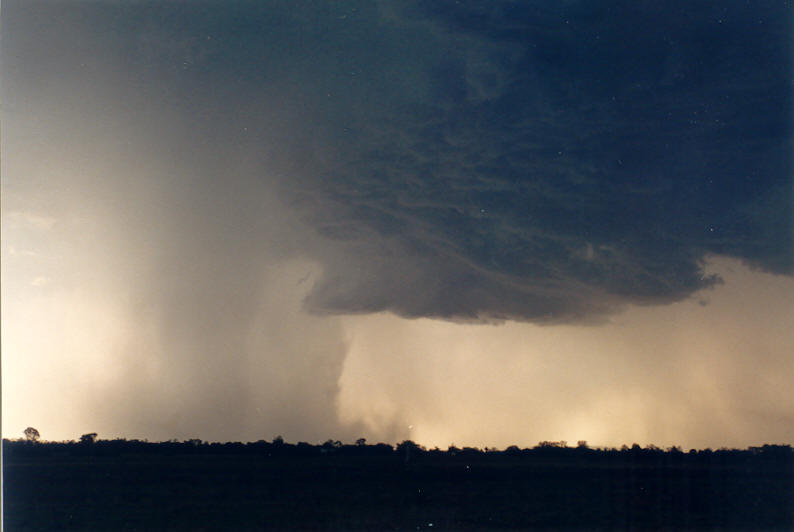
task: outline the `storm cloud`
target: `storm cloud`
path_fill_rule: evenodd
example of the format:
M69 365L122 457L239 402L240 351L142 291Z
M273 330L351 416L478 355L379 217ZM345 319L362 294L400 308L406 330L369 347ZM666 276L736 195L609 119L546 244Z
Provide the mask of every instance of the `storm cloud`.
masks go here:
M74 42L107 47L91 60L109 60L115 77L104 78L147 105L136 113L175 112L190 133L178 141L185 149L253 156L291 207L333 245L309 250L325 271L307 298L308 309L322 313L365 313L387 310L403 316L475 320L509 319L541 322L596 321L630 303L657 304L680 300L720 280L704 274L704 258L713 253L735 257L767 272L793 273L791 167L791 34L784 2L710 3L565 2L560 4L501 2L349 2L341 4L305 1L284 6L278 3L102 4L75 7L55 28L94 25L105 30L89 37L69 34L75 71L86 59ZM229 177L221 167L210 180L221 183Z
M703 274L703 258L712 253L733 256L765 271L792 274L790 30L780 4L731 5L719 9L699 3L655 8L646 3L564 3L553 9L502 1L477 8L450 2L391 13L384 25L398 25L418 34L395 51L384 51L378 62L363 61L357 68L380 81L397 71L415 89L408 91L394 82L373 101L350 78L349 90L360 93L339 133L345 158L305 177L312 218L321 233L348 242L349 260L330 262L324 281L308 298L312 308L334 312L392 311L400 315L468 319L502 318L545 322L595 319L628 303L653 304L674 302L720 280Z
M348 418L339 419L340 382L358 367L361 386L374 356L406 357L361 352L346 366L351 346L374 345L352 315L384 313L465 323L604 324L625 309L685 302L724 282L709 260L737 260L755 271L791 276L794 271L794 196L792 189L792 30L787 2L567 2L462 1L63 2L32 0L3 3L3 220L4 348L4 387L17 401L31 389L82 403L82 415L60 416L72 428L93 414L109 432L222 439L231 431L251 440L275 430L288 439L405 437L411 414L357 413L346 394ZM75 390L58 376L68 375L84 387ZM46 419L50 400L34 407ZM382 404L400 403L399 389Z

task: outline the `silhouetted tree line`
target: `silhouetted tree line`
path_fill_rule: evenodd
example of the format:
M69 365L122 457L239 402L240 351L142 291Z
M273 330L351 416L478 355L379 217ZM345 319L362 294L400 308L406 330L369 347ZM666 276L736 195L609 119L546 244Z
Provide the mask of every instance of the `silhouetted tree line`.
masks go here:
M100 456L129 454L152 455L196 455L201 454L269 456L280 457L306 457L330 455L352 457L396 457L408 463L442 459L447 460L490 461L502 459L517 459L574 462L627 462L638 465L709 464L756 464L770 462L794 464L794 450L789 444L768 444L740 449L691 449L686 452L675 446L663 449L653 445L642 447L638 444L616 448L591 448L582 440L573 448L565 442L543 441L531 448L523 448L513 445L501 450L493 448L457 447L453 444L445 450L437 448L429 449L410 440L406 440L394 446L386 443L368 444L363 437L349 445L337 440L328 440L320 445L306 442L288 443L279 436L270 441L261 440L254 442L206 442L199 439L175 440L156 442L134 439L99 439L96 433L83 434L77 441L41 441L37 430L29 427L25 432L26 437L14 440L3 439L3 452L7 458L22 457L90 454Z
M151 442L144 440L100 439L95 432L82 435L76 441L46 442L32 426L17 440L3 440L5 521L9 530L418 530L525 530L530 529L659 530L794 530L794 452L790 445L766 445L744 449L690 450L634 445L617 448L591 448L583 440L573 447L564 442L543 441L531 448L512 446L505 449L465 447L427 448L408 439L396 445L367 443L363 437L351 444L338 441L288 443L281 437L253 442L206 442L196 439Z

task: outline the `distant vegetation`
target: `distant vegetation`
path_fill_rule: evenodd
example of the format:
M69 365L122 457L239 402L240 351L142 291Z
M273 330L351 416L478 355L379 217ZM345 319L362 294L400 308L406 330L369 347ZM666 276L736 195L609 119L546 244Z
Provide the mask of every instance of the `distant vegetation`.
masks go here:
M570 448L565 442L542 442L532 448L478 449L474 447L427 449L413 442L368 444L363 438L350 445L331 439L322 444L287 443L280 436L271 441L210 443L194 439L179 441L101 440L93 432L69 442L43 442L25 432L25 439L3 440L5 521L7 530L381 530L618 529L794 529L794 453L790 445L766 445L744 449L688 450L635 445L595 450L582 441Z
M542 441L532 448L523 448L513 445L504 449L467 447L459 448L452 444L445 451L437 447L429 449L410 440L406 440L394 446L386 443L368 444L365 438L356 439L355 444L345 444L337 440L328 440L320 445L304 442L288 443L279 435L271 441L261 440L254 442L206 442L199 439L156 441L118 439L106 440L98 439L97 433L82 434L78 441L41 441L37 430L29 427L25 432L26 439L3 439L4 451L9 456L45 456L55 454L80 454L88 452L94 455L110 455L117 452L155 454L258 454L265 453L271 456L319 456L332 453L348 456L395 456L420 458L464 456L495 459L500 456L523 457L587 458L594 460L612 457L629 457L633 459L667 458L687 461L700 458L711 457L732 460L754 460L758 458L794 459L794 450L789 444L771 444L743 449L691 449L685 452L678 445L664 449L651 444L643 447L635 443L631 446L590 448L586 441L580 440L575 447L568 446L567 441Z

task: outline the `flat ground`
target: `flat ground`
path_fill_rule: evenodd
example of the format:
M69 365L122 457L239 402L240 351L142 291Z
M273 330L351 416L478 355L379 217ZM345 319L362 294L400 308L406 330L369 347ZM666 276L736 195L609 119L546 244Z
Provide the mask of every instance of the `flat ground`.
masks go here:
M456 454L415 452L407 458L402 452L359 454L352 450L287 455L261 450L244 452L205 449L134 452L101 450L96 443L94 449L73 445L49 453L5 452L4 481L5 526L7 531L60 530L420 530L638 529L645 530L765 530L794 529L794 471L791 454L771 460L755 456L712 455L701 457L663 453L645 457L628 453L466 453Z

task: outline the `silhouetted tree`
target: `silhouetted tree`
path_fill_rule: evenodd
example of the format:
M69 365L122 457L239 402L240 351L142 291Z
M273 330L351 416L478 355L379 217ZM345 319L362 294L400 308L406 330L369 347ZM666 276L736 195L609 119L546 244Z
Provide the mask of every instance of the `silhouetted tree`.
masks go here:
M25 436L27 441L33 443L37 442L40 438L40 434L38 430L32 427L27 427L23 432Z
M567 448L567 441L562 440L560 441L543 441L539 442L536 448Z
M80 439L80 443L85 444L94 444L97 438L97 433L88 433L86 434L81 435Z
M361 447L366 445L366 439L364 438L360 438L355 441L356 445Z
M405 440L397 445L396 449L398 453L403 453L405 462L409 462L411 458L411 454L414 453L424 451L424 448L411 440Z
M512 445L508 447L507 447L504 452L509 455L517 455L521 453L521 452L520 448L516 445Z

